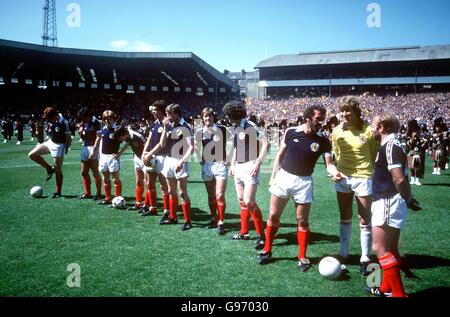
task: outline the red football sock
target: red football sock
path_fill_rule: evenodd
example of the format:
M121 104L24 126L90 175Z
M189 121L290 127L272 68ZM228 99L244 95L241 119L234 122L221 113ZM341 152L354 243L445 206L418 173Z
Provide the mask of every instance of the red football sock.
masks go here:
M105 200L111 200L111 184L109 181L108 183L104 183L105 196Z
M144 201L143 205L145 206L149 206L150 196L150 194L149 189L147 184L147 188L145 192Z
M170 208L170 206L169 195L164 193L162 194L163 200L163 206L164 210L169 210Z
M217 207L219 215L219 221L224 221L224 216L226 208L226 202L224 198L221 198L217 200Z
M265 246L263 250L264 253L268 253L271 252L273 241L279 228L279 223L275 224L269 220L267 221L266 232L266 237Z
M170 208L170 219L175 220L177 219L178 203L178 198L179 197L175 196L176 197L170 196L169 200Z
M135 193L136 197L136 205L141 205L142 201L143 191L144 193L144 187L139 185L136 185L136 189Z
M379 262L384 273L383 280L386 279L386 285L388 285L392 291L392 297L405 297L407 296L404 290L402 281L400 273L399 263L395 257L392 253L389 252L383 256L379 258Z
M263 237L265 236L264 229L264 225L262 213L256 203L255 203L247 205L250 211L253 222L255 226L255 230L257 234Z
M310 232L310 228L308 224L306 227L302 227L298 226L298 231L297 235L299 248L298 259L306 258L306 255L308 240Z
M192 222L191 221L190 214L191 214L191 210L190 201L183 201L182 204L182 208L185 222L188 223Z
M91 180L89 176L89 175L87 176L82 176L84 188L84 194L89 196L90 194L91 196Z
M150 206L156 208L157 206L157 193L156 188L150 192Z
M116 180L118 181L114 181L115 187L115 196L121 196L122 190L122 184L120 180Z
M217 213L216 211L218 207L218 203L215 197L210 197L212 198L208 198L208 202L210 210L211 216L214 217L214 218L217 223Z
M250 213L247 207L244 203L240 203L240 209L241 225L240 234L244 235L249 233L250 217Z

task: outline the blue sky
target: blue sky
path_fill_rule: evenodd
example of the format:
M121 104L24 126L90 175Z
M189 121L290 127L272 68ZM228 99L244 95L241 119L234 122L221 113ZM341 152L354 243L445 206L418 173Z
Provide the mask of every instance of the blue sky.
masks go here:
M62 47L123 51L141 51L192 52L220 71L227 69L231 71L250 70L266 57L303 52L420 45L450 44L450 1L444 0L295 0L228 0L224 1L204 0L127 0L57 0L58 45ZM0 38L32 43L41 44L43 0L0 0ZM66 20L71 13L66 10L71 2L80 6L80 27L70 27ZM368 27L367 17L375 12L365 10L370 3L379 4L381 27Z

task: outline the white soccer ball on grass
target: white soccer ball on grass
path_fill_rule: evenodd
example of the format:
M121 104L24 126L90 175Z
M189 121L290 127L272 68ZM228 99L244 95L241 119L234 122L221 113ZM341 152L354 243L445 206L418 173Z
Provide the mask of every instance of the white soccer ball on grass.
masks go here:
M117 209L124 209L126 206L126 202L123 196L117 196L113 198L112 202L112 206Z
M43 191L42 187L38 186L33 186L35 187L32 187L30 191L30 195L35 198L38 198L42 196L43 195Z
M336 258L329 256L327 256L321 260L318 267L320 275L326 279L333 280L337 279L340 275L341 275L342 271L341 263Z

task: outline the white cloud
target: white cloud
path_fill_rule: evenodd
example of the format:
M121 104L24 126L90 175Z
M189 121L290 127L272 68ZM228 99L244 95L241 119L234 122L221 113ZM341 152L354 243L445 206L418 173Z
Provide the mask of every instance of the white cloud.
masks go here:
M127 47L129 44L130 43L126 40L115 40L110 42L110 46L116 49L119 49Z
M150 43L143 41L135 41L132 43L126 40L114 40L110 42L110 46L115 49L121 50L125 50L139 52L153 52L162 51L164 50L162 46L155 44Z
M134 51L141 52L150 52L161 51L163 50L162 46L155 44L150 43L142 41L136 41L131 45L131 49Z

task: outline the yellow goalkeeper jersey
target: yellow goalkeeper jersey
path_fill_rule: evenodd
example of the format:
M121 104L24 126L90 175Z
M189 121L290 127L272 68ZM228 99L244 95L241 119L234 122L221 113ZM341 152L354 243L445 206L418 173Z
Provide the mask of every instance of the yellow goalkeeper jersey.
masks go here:
M344 128L342 123L333 130L332 137L332 145L336 158L337 169L346 176L366 178L372 177L375 158L380 145L378 141L374 140L373 134L370 126L366 123L364 123L361 130L351 127Z

